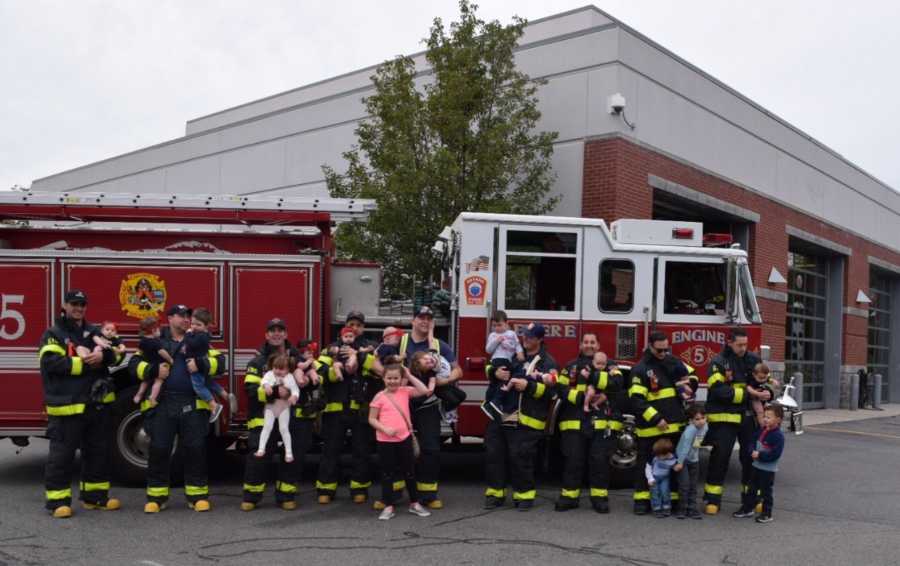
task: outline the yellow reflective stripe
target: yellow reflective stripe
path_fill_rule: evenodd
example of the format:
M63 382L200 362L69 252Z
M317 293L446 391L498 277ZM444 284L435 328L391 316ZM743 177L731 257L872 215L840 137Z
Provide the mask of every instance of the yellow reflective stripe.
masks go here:
M505 498L505 489L497 489L488 487L485 491L485 496L488 497Z
M635 491L633 495L633 501L639 501L650 500L650 491Z
M648 388L641 385L635 384L629 388L628 393L630 397L638 395L642 396L646 396L648 392Z
M49 490L45 491L45 495L47 500L59 500L64 499L71 498L71 488L65 488L67 489L55 490Z
M646 438L647 437L651 437L665 435L679 432L684 426L680 423L669 423L668 427L664 431L655 426L647 428L640 428L636 429L637 436Z
M264 426L264 418L258 417L254 418L248 419L247 424L247 429L252 429Z
M680 495L678 491L674 491L670 492L670 497L671 501L677 501L680 499Z
M355 400L351 400L350 403L350 408L354 410L360 409L361 406L359 402Z
M642 418L646 421L650 422L649 421L658 414L658 411L654 408L652 407L648 407L642 414Z
M717 485L706 483L704 487L704 492L713 495L722 495L724 490L722 485Z
M100 491L109 490L111 486L110 482L81 482L79 487L81 491Z
M707 385L711 387L717 383L721 382L724 383L725 381L725 376L719 372L715 372L710 376L707 381Z
M261 379L262 378L257 375L251 375L248 373L244 378L244 383L247 384L247 383L256 384L261 383ZM248 371L249 373L249 369L248 367Z
M145 377L146 371L150 364L146 361L142 361L138 363L136 373L139 380L143 381Z
M83 359L79 357L71 357L71 375L76 376L81 375L83 371Z
M350 482L350 488L353 489L363 489L367 488L371 486L371 481L363 482L359 482L352 480Z
M562 431L576 430L580 430L581 420L566 420L564 421L560 421L559 426L559 430Z
M531 490L523 492L513 492L513 499L517 501L527 501L534 500L536 496L536 490Z
M608 491L607 489L597 488L590 488L590 497L608 497Z
M267 401L267 396L264 387L261 386L257 388L257 399L262 403L266 403Z
M213 350L210 350L208 360L209 365L209 369L208 376L215 376L218 372L218 360L213 354Z
M519 423L526 426L536 430L544 430L546 426L546 422L529 416L528 415L520 414L519 417Z
M249 365L246 369L246 374L249 375L257 376L257 380L258 379L259 371L255 366ZM246 381L246 377L245 375L245 379Z
M608 385L608 379L609 375L606 371L602 371L599 376L598 383L598 390L605 390Z
M146 490L147 495L151 497L168 497L169 493L169 487L152 487L148 486Z
M153 407L153 403L149 399L145 399L141 401L140 406L140 410L142 413L148 410Z
M575 389L571 389L568 394L567 397L568 402L574 405L577 404L578 391Z
M276 484L276 491L283 493L296 493L298 490L297 486L294 484L278 481Z
M409 338L409 333L404 333L401 338L399 350L399 354L401 358L404 357L408 346Z
M243 490L252 493L262 493L265 491L266 483L255 484L243 483Z
M363 363L362 367L362 371L364 375L371 375L376 359L375 355L367 354Z
M86 405L82 403L83 404L74 404L58 406L46 406L46 413L51 416L70 416L84 413Z
M608 428L611 430L622 430L623 426L622 422L614 420L595 420L594 423L594 428L598 430L602 430Z
M740 404L743 402L745 391L745 384L733 384L734 391L733 404Z
M321 354L318 358L318 361L323 364L328 365L332 365L333 363L333 358L325 354Z
M580 497L580 489L567 489L563 488L561 491L561 496L564 497L571 498L575 499Z
M433 483L417 482L416 486L418 491L431 492L437 492L438 488L438 483L436 482Z
M320 490L329 491L336 491L337 487L337 482L331 483L325 483L317 480L315 485L316 489Z
M726 423L739 424L742 422L742 418L740 414L724 413L713 413L707 415L707 420L711 423Z
M61 346L57 344L48 344L40 348L38 356L40 360L44 354L49 353L54 353L58 354L62 356L66 356L66 350Z
M191 496L197 496L208 495L209 491L208 486L201 486L185 485L184 487L186 495Z
M654 401L662 399L675 397L677 393L675 388L671 387L667 387L659 390L655 392L649 392L647 395L647 399L650 401Z
M569 377L566 374L562 373L557 376L557 382L562 385L569 385L570 381Z
M689 374L693 374L695 372L695 368L694 368L690 365L686 363L682 362L685 368Z
M404 489L405 485L405 481L403 480L393 481L392 487L393 491L401 491Z
M210 410L210 408L209 404L205 401L201 399L197 399L195 402L195 408L199 410Z
M536 385L535 391L533 396L535 399L539 399L544 395L546 388L545 384L541 382L537 382Z
M115 392L110 392L103 396L101 403L102 402L104 404L108 404L113 402L116 400L116 396Z
M325 407L324 412L328 413L331 412L339 412L343 411L343 402L330 402L332 403L327 403Z
M315 412L308 414L305 413L303 407L299 407L295 409L294 416L298 418L310 419L315 417L318 414Z

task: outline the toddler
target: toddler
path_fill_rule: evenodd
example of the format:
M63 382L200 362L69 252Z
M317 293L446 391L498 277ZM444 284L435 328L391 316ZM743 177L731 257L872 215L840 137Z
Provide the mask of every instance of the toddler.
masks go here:
M196 365L200 359L208 357L210 345L210 338L208 327L212 321L211 312L202 307L194 310L191 319L191 328L185 335L183 342L184 355L187 361L194 360ZM229 402L229 397L222 386L198 371L191 374L191 381L195 394L209 405L211 414L209 422L215 422L219 417L223 409L223 405L217 402L213 396L215 394L224 402Z
M399 347L401 339L405 332L393 326L390 326L383 329L382 342L374 352L383 365L390 356L399 356Z
M592 375L598 375L600 372L608 370L608 360L607 355L603 352L596 352L592 359L591 368L584 367L579 371L588 384L584 397L584 404L583 411L589 413L595 410L599 410L602 404L607 401L607 396L598 392L592 383L596 380L591 378Z
M768 523L772 521L774 476L777 470L777 465L783 452L785 439L781 429L781 424L783 417L783 406L775 404L770 404L764 410L764 425L758 432L754 451L751 453L752 463L751 493L762 500L762 512L756 518L756 523ZM752 497L749 506L744 506L732 515L738 518L752 518L757 501Z
M345 371L350 374L355 373L357 364L356 356L349 355L340 353L340 346L348 346L352 348L356 339L356 335L355 331L352 327L346 326L340 330L339 337L339 341L332 344L328 350L329 354L334 360L333 367L337 381L343 381Z
M770 379L770 369L765 363L757 363L752 372L752 378L747 384L749 388L757 392L768 391L771 393L770 401L775 400L775 392L774 387ZM765 401L764 401L750 394L751 405L756 421L756 428L760 428L764 426L764 413Z
M158 321L155 317L147 317L141 321L140 328L142 336L137 349L142 353L146 362L159 366L165 364L171 367L174 362L170 353L164 348L160 339L161 334ZM165 378L156 377L150 390L149 400L151 407L156 406L158 396ZM133 398L134 404L139 404L143 398L148 388L147 381L142 380L137 393Z
M268 397L280 386L287 388L291 395L286 399L280 395L273 401L266 404L264 410L264 425L260 435L259 448L255 454L255 458L263 458L265 454L265 449L277 418L280 433L285 450L285 462L290 463L294 462L291 437L289 428L290 418L290 407L296 404L299 398L299 388L291 371L291 359L285 354L273 354L267 363L268 370L260 383Z
M667 438L660 438L654 442L652 449L654 457L645 467L645 474L651 490L651 505L657 519L671 516L670 472L678 461L673 452L673 445L671 440Z
M316 386L319 384L319 375L317 371L317 367L316 360L318 347L318 343L308 340L301 340L297 346L300 354L300 358L297 362L297 369L301 370L303 374L311 385Z
M673 468L674 472L678 474L679 497L681 502L677 516L678 519L690 518L699 520L703 518L697 507L697 487L699 475L699 451L708 429L705 411L702 405L694 404L687 408L689 423L682 433L676 449L677 463Z
M492 361L497 358L511 360L516 360L521 363L525 360L524 351L516 333L510 329L507 316L505 312L501 310L494 313L491 319L493 330L488 336L485 348Z

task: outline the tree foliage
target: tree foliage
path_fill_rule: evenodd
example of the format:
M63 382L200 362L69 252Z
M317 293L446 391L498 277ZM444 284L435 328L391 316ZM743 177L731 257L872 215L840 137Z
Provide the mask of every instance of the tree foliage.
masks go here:
M363 100L368 116L356 129L357 144L343 154L348 166L344 175L323 165L329 193L334 197L375 199L379 208L365 222L345 223L338 229L337 242L342 257L381 261L388 289L409 288L400 281L401 274L429 281L438 271L439 260L430 251L441 230L464 211L540 214L552 209L559 198L549 195L554 179L550 160L556 133L538 131L539 112L536 91L541 84L515 68L514 51L526 22L516 16L510 26L478 19L476 5L460 0L460 18L447 29L437 17L426 40L428 71L417 71L411 57L401 56L382 64L372 77L374 93Z

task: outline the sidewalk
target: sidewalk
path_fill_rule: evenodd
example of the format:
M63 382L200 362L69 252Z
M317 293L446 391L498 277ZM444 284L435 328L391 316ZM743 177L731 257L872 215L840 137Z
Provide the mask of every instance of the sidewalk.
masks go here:
M900 404L882 404L882 410L875 410L870 408L854 410L840 409L825 409L805 410L803 416L803 423L804 427L820 425L839 422L846 422L864 420L868 419L900 416Z

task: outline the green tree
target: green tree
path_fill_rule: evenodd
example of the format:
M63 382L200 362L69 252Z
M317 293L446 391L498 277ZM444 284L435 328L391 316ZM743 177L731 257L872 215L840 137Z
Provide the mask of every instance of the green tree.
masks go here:
M441 230L464 211L540 214L552 209L559 197L549 195L554 178L550 161L557 132L538 132L537 88L542 84L515 68L514 51L526 22L517 16L509 26L478 19L476 5L460 0L460 18L447 31L439 17L433 21L425 52L429 70L417 73L412 59L403 55L381 65L372 77L375 93L364 100L368 116L356 129L358 143L343 155L349 165L343 176L327 165L322 167L332 197L376 199L378 208L366 221L343 224L336 235L341 257L377 260L384 266L386 287L390 290L409 289L400 276L414 276L419 280L432 280L439 269L439 260L430 251Z

